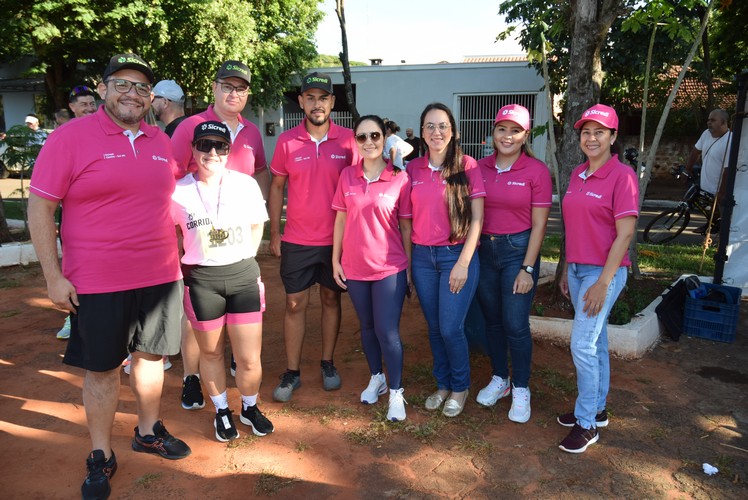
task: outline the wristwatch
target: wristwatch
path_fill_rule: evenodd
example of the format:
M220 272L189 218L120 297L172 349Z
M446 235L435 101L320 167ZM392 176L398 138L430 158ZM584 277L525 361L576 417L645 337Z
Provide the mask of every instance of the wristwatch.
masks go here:
M524 265L520 268L529 274L533 274L534 270L534 267L530 265Z

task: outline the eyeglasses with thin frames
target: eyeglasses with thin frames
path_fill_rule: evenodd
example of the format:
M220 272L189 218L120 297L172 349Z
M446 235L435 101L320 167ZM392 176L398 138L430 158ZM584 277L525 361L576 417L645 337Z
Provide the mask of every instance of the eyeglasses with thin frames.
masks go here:
M371 139L371 141L375 143L379 141L382 136L381 132L375 131L368 133L360 133L355 136L356 141L360 144L366 144L367 139Z
M442 133L444 133L450 129L451 129L451 124L444 122L437 124L431 123L427 123L423 125L423 130L433 134L437 129Z
M230 94L235 91L238 96L243 97L248 96L249 88L246 86L240 86L238 87L222 81L217 81L218 84L222 92L226 94Z
M127 94L134 85L137 96L146 97L150 96L152 89L151 84L139 82L134 82L123 79L109 79L104 83L114 82L114 88L118 93Z
M194 143L195 148L199 151L205 153L209 153L215 148L216 154L221 156L228 155L230 150L230 145L224 141L220 141L205 139L200 139Z

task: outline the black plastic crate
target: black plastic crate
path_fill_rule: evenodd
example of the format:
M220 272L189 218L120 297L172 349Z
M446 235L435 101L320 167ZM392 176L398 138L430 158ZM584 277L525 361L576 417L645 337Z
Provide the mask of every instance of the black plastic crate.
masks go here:
M703 338L711 340L730 343L734 342L740 305L741 288L703 283L707 290L717 289L727 297L728 303L706 300L700 297L696 299L686 296L684 320L684 332L687 336Z

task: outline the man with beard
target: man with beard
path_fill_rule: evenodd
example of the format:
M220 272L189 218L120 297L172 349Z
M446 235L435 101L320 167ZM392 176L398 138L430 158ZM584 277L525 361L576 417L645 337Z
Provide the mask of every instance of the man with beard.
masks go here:
M153 110L155 115L165 126L164 132L170 137L172 137L178 125L186 118L184 108L185 95L181 87L173 80L162 80L156 84L153 89L154 97L152 104Z
M82 486L82 498L107 498L111 492L110 479L118 469L111 438L119 396L120 382L119 367L129 352L133 354L130 383L135 398L138 422L132 442L133 451L158 454L167 459L181 459L192 453L188 445L169 434L159 417L163 378L162 355L173 355L179 352L181 303L183 287L170 208L175 183L172 172L175 167L167 135L142 121L151 106L153 73L148 64L135 54L119 54L111 59L97 90L105 103L96 113L74 120L54 133L42 149L32 175L29 202L29 222L32 239L47 282L49 296L56 307L73 312L71 334L63 362L86 370L83 385L83 398L92 448L87 460L88 474ZM57 251L53 213L60 202L64 203L63 250L65 258L61 269Z
M271 166L273 177L270 190L269 209L271 236L270 245L272 253L282 258L280 272L286 293L286 306L284 320L284 334L287 358L287 368L273 394L275 401L288 402L294 390L300 386L300 361L305 332L306 310L309 303L310 287L319 282L322 311L322 346L321 369L324 390L335 390L340 388L342 382L332 361L340 323L340 287L335 283L332 272L332 252L335 211L330 207L342 168L360 161L352 130L335 125L330 119L335 100L331 78L328 74L312 73L303 78L298 103L305 115L303 122L279 136ZM280 225L286 183L288 183L287 220L282 236Z

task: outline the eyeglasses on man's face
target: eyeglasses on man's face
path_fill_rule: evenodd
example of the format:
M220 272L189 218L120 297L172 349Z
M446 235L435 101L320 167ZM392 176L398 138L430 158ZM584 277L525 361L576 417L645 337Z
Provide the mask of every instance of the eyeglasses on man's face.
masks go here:
M423 130L429 133L434 133L438 129L440 133L444 133L450 129L451 129L451 125L449 123L444 122L437 124L431 123L427 123L423 125Z
M119 93L123 94L127 94L134 85L137 95L143 97L149 97L152 91L152 87L150 83L134 82L123 79L110 79L105 82L107 84L112 82L115 90Z
M238 96L243 97L248 96L249 88L246 86L236 86L219 80L216 82L223 93L230 94L235 91Z

